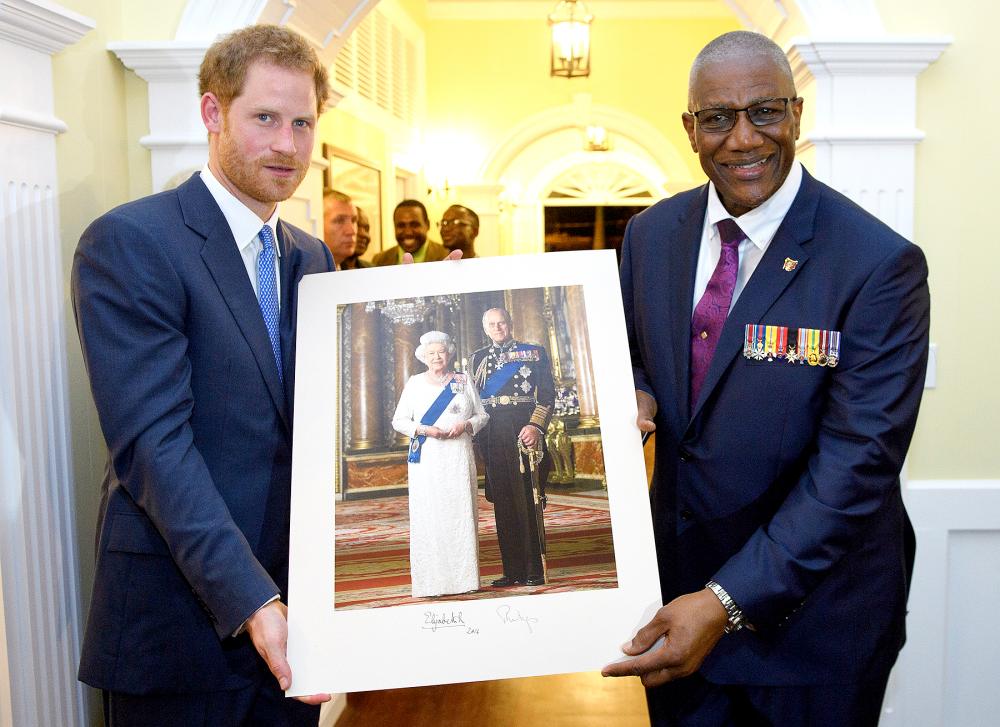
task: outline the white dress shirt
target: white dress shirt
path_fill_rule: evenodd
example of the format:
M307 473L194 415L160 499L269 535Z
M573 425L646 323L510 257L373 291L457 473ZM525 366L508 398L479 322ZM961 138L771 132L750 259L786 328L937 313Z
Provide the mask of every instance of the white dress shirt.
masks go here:
M252 211L223 186L213 174L206 162L201 172L201 178L226 219L242 258L255 295L259 298L257 275L257 259L263 247L258 234L265 224L270 227L275 250L275 270L278 300L280 310L281 292L280 257L281 253L276 227L278 219L278 207L265 223Z
M738 245L739 259L739 269L730 307L730 311L764 254L798 193L802 178L802 166L795 160L784 182L774 194L761 205L734 219L747 237ZM696 271L693 300L693 311L699 302L718 263L721 253L721 239L715 223L732 216L725 208L718 196L714 184L710 182L706 210Z

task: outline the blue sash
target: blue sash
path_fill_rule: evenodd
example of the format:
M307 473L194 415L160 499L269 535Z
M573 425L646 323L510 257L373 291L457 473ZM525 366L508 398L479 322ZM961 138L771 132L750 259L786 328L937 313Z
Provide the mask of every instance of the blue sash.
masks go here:
M420 425L429 426L434 424L454 397L456 393L452 387L453 380L448 382L420 420ZM426 435L419 435L410 438L409 452L407 460L410 463L419 463L422 444L426 439Z
M492 374L487 380L480 394L482 399L490 398L498 394L505 384L508 383L523 362L519 360L513 360L506 363ZM526 351L535 350L537 347L527 344L519 344L510 349L513 351Z

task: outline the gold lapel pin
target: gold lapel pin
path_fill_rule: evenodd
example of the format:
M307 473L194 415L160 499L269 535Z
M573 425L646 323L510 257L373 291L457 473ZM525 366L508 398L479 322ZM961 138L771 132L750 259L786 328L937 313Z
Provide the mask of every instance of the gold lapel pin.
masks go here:
M786 257L783 264L783 270L790 272L795 270L799 261Z

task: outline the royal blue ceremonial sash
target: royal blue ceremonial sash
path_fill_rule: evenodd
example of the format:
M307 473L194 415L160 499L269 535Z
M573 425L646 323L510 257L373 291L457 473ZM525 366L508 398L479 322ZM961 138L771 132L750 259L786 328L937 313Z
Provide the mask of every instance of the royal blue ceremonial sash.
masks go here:
M452 387L453 379L447 383L434 401L421 418L420 425L429 426L434 424L454 397L456 392ZM421 447L426 439L426 435L418 435L410 438L409 452L407 460L410 463L420 463Z
M513 360L507 362L490 376L487 380L480 394L481 398L484 399L495 396L514 375L523 361L519 360ZM520 344L513 347L511 351L524 351L535 350L537 347L526 344Z

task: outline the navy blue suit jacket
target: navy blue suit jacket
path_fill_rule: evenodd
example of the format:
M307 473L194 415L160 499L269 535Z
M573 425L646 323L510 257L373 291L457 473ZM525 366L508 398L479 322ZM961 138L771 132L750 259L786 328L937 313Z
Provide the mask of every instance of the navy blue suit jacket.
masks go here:
M178 188L121 206L96 220L82 235L72 266L72 295L83 352L109 456L98 523L96 577L79 672L81 680L99 688L130 693L203 691L246 686L261 667L248 636L229 637L258 606L286 589L295 321L298 283L304 274L333 270L332 258L323 243L286 223L279 223L282 354L285 380L281 382L258 303L227 221L197 174Z
M689 369L693 284L707 200L707 186L666 199L633 218L625 232L621 278L636 388L652 394L658 403L654 475L651 496L664 601L702 589L710 578L724 586L757 629L724 636L700 670L713 682L767 685L850 683L891 665L903 642L905 605L913 553L912 532L901 499L899 475L917 416L926 366L929 314L926 261L921 251L854 203L805 173L794 203L728 317L692 416L689 412ZM745 359L742 352L746 323L834 330L842 332L840 364L834 368ZM798 262L793 270L784 270L786 257Z

